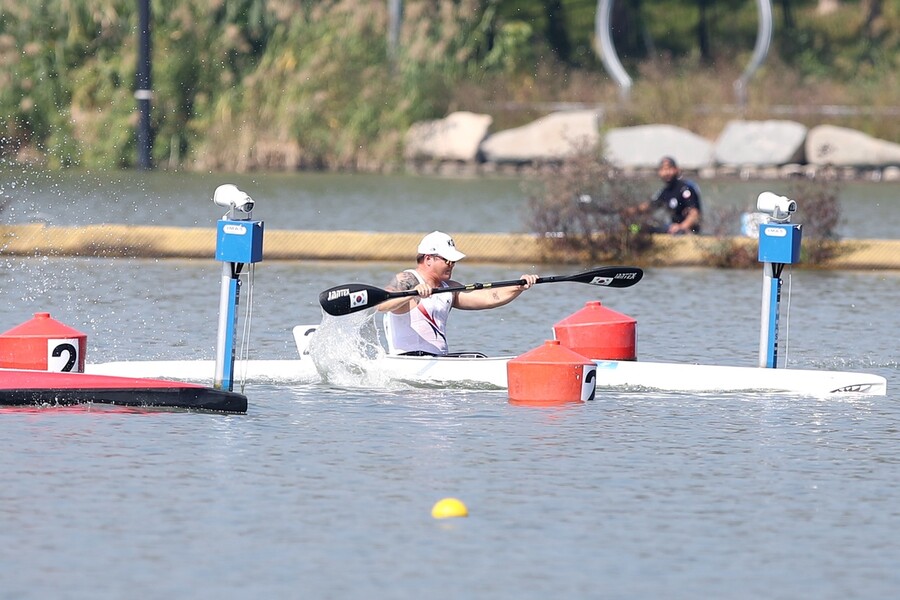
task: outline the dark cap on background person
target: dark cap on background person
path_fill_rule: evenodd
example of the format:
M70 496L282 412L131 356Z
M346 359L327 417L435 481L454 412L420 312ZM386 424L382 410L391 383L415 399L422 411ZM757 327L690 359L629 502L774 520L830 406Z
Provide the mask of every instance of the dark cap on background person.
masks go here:
M677 169L678 167L676 160L670 156L663 156L660 160L658 166L661 167L667 165Z

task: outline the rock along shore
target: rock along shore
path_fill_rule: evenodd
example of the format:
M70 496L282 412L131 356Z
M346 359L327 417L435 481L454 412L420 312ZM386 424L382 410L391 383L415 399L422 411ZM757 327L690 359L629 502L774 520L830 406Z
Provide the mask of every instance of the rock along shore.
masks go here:
M0 254L8 256L35 257L99 257L215 259L216 228L189 228L117 225L94 225L79 227L58 227L35 224L0 226ZM264 260L365 261L408 263L411 259L410 249L419 243L420 233L267 230L264 239ZM527 264L534 265L545 263L542 239L532 234L500 234L460 233L455 236L458 243L467 250L467 262ZM900 239L894 240L846 240L839 242L838 250L833 258L815 268L833 269L900 270ZM647 266L708 266L710 249L722 239L710 236L679 236L657 235L653 253L626 262ZM734 238L734 242L755 251L757 241L750 238Z
M662 156L674 156L681 167L701 178L782 179L795 177L882 181L900 181L900 144L878 139L855 130L824 124L809 128L800 123L786 120L731 120L715 140L709 140L683 128L662 124L614 128L603 127L604 115L601 109L582 109L553 112L523 126L496 132L491 131L492 116L467 112L454 112L444 118L412 124L404 139L404 157L408 170L424 173L465 174L514 173L560 162L573 153L582 150L603 150L604 158L627 175L646 176L654 172Z

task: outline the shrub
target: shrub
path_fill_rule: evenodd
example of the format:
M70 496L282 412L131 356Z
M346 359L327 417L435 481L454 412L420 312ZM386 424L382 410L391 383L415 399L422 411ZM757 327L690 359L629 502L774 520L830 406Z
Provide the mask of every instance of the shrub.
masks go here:
M710 210L704 210L703 224L704 232L714 237L714 241L704 247L704 255L709 265L722 268L749 268L758 265L758 246L754 243L748 243L748 238L739 236L739 226L742 209L738 207L724 207L720 206Z
M546 258L567 262L621 259L645 252L652 247L652 230L648 216L630 214L630 210L646 198L638 182L622 176L621 172L589 148L580 148L562 162L545 166L526 182L525 192L529 200L528 223L532 230L543 239Z
M822 178L794 180L787 196L797 202L798 208L794 221L802 224L803 238L802 246L805 262L814 265L826 262L835 255L838 249L837 241L839 237L837 229L841 219L841 209L839 199L841 189L838 181Z

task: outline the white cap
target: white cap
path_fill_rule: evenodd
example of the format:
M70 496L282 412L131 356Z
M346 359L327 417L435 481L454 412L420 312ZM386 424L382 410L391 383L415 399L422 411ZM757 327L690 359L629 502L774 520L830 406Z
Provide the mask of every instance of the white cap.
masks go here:
M423 238L418 247L418 254L431 255L437 255L449 261L456 262L467 256L457 249L453 240L450 236L442 232L434 231Z

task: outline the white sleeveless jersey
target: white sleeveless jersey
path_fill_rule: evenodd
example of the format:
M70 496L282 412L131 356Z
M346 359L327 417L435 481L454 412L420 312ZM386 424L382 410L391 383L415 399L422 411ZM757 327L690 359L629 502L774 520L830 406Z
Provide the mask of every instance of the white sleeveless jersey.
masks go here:
M441 293L420 300L417 306L407 313L399 314L388 312L384 314L383 322L389 354L397 354L420 351L443 356L448 353L448 345L445 333L447 320L452 306L454 295L450 293ZM405 271L413 273L420 283L424 283L422 277L414 270ZM440 287L449 287L446 282L442 282Z

